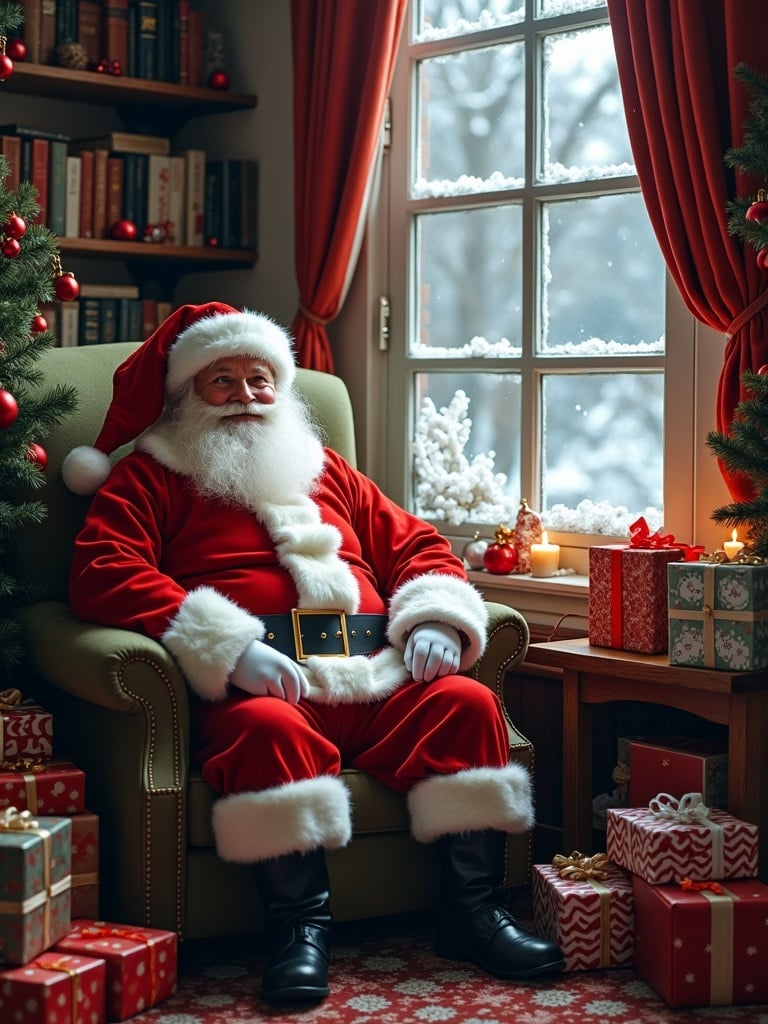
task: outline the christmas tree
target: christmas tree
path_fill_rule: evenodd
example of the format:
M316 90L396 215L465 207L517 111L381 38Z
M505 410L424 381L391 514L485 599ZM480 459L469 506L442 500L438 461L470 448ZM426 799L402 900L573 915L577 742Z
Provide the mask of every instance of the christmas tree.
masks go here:
M756 262L761 269L768 270L768 76L762 76L743 63L735 66L733 73L736 78L748 86L753 96L750 106L750 115L745 123L742 144L727 151L724 158L727 165L760 180L763 184L754 195L733 199L727 204L728 224L729 233L752 246L757 253Z
M75 406L75 389L60 387L44 390L40 387L42 375L36 364L43 352L52 345L55 339L39 309L41 305L54 299L73 300L80 289L73 276L62 271L55 237L45 226L33 223L39 212L36 191L29 182L23 181L14 193L4 186L10 168L0 155L0 681L8 679L23 655L19 626L13 618L14 609L37 595L36 581L16 578L7 566L6 552L22 543L22 530L43 520L47 508L42 501L32 499L31 492L44 486L47 456L41 443L52 425L61 421ZM13 73L13 62L6 52L7 33L18 29L24 19L18 4L0 2L0 79L5 80Z

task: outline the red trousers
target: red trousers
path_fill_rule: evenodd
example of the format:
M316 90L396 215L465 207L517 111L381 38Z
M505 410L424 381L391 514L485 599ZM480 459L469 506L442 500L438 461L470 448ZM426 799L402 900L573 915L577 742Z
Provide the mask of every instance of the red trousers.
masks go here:
M408 682L389 697L375 703L328 705L306 700L295 706L274 697L254 697L236 690L222 703L195 702L192 709L195 761L207 782L222 796L268 789L290 782L326 775L336 776L346 766L362 770L397 791L405 792L418 782L432 775L448 775L476 767L502 767L508 763L509 747L505 723L498 697L484 685L465 676L453 675L427 683Z

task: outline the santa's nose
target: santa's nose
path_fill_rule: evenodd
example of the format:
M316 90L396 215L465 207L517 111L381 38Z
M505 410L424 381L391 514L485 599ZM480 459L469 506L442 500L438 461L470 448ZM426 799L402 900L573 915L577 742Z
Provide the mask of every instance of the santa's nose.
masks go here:
M262 382L254 384L244 380L239 382L230 396L230 401L248 404L255 401L261 404L273 404L275 400L275 391L274 386L267 382Z

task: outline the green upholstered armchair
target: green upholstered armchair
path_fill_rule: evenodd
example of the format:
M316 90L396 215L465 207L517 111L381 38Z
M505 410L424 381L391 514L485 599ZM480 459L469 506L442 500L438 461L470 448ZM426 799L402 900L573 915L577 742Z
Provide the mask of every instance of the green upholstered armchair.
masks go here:
M42 581L48 598L21 611L27 657L18 685L25 695L34 695L53 713L55 754L71 758L86 774L86 803L100 818L100 912L105 919L177 931L185 939L257 931L264 919L248 867L222 862L215 853L210 814L215 795L190 764L187 687L176 662L160 644L143 635L76 620L67 602L67 579L72 545L89 501L69 493L60 479L60 465L68 450L94 440L110 400L113 371L135 346L121 343L49 350L40 362L46 386L61 382L77 386L79 408L44 441L49 457L46 486L39 495L50 510L44 525L32 527L23 549L14 553L15 569ZM431 846L416 843L410 836L405 799L360 772L348 771L343 775L352 792L354 812L353 842L328 856L335 918L341 921L426 909L435 903L438 891L437 862ZM355 462L354 426L348 392L339 377L299 369L296 384L313 404L329 445ZM522 659L528 644L528 628L521 614L505 606L491 603L488 651L471 673L501 695L504 672ZM525 883L530 865L530 835L509 837L505 885ZM510 756L533 770L533 746L509 721Z

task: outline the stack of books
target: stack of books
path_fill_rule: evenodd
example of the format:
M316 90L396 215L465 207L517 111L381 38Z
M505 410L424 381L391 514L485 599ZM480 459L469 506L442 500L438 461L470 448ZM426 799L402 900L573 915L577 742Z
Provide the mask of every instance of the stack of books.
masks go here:
M139 286L124 284L96 283L81 283L79 298L74 301L52 303L41 310L60 347L69 347L123 341L141 341L150 335L170 314L173 308L172 301L141 297Z

